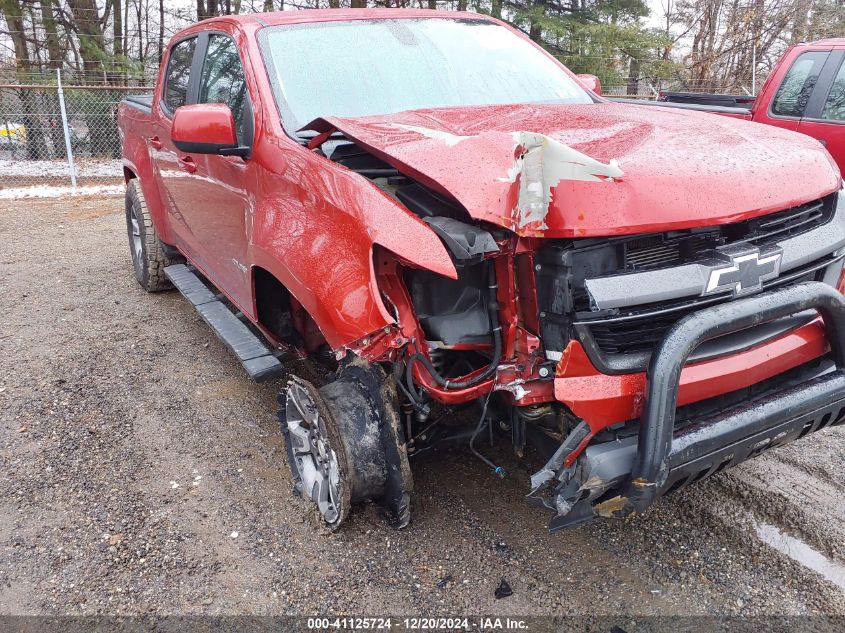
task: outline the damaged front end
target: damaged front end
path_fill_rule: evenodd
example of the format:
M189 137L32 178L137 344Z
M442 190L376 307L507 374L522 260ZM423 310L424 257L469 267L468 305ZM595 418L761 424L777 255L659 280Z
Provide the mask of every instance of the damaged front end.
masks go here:
M354 499L383 498L388 474L396 470L407 474L392 484L404 493L390 496L397 525L408 523L409 459L447 442L463 442L499 476L505 471L477 448L482 439L504 431L520 459L530 444L545 465L532 476L528 501L553 510L552 531L599 517L626 517L641 512L660 496L816 430L845 421L845 304L839 288L845 249L845 210L835 193L767 215L724 223L609 237L581 236L571 227L549 224L552 212L560 219L563 195L573 182L612 189L624 185L626 175L616 160L598 161L547 135L525 132L488 135L483 139L414 124L369 125L367 139L358 138L355 122L325 119L312 124L308 148L360 175L438 236L450 255L457 275L453 279L414 265L397 252L374 246L373 277L391 324L337 351L342 366L384 367L400 413L395 419L382 410L369 421L389 420L392 458L378 458L379 486L355 492ZM444 186L443 166L412 159L404 145L394 152L377 134L401 134L457 152L475 144L474 159L507 166L478 185L478 195ZM483 213L472 201L486 202Z
M644 511L656 498L714 474L768 450L827 427L845 422L845 300L840 292L821 282L806 282L739 301L708 308L685 317L669 330L653 355L647 371L645 403L636 434L589 446L567 467L564 460L589 433L585 426L577 428L533 479L530 498L557 511L549 527L555 531L598 517L624 517ZM817 310L821 314L830 345L829 357L806 364L756 386L755 393L743 402L716 412L689 418L680 426L675 423L681 371L690 355L704 342L809 310Z

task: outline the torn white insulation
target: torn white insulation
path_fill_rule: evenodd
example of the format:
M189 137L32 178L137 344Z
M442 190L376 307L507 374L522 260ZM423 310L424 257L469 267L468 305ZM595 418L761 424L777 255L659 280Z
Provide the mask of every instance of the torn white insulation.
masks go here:
M517 205L517 224L520 228L531 223L540 222L540 229L546 228L545 221L551 199L551 190L563 180L602 182L620 177L624 174L614 159L605 164L543 134L528 132L514 132L515 150L520 150L508 172L507 176L499 179L503 182L515 182L519 176L519 189Z

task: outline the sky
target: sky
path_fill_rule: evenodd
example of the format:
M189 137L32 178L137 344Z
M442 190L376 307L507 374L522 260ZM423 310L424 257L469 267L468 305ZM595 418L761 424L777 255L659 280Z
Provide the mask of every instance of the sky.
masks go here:
M651 16L646 21L646 25L653 27L663 27L663 15L665 0L647 0L647 3L651 11Z

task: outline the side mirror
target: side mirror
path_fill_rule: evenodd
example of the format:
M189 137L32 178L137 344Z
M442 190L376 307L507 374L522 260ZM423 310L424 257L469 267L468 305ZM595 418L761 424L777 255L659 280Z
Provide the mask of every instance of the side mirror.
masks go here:
M180 150L187 153L229 155L248 157L251 148L238 145L234 119L229 107L224 104L195 104L180 107L176 111L172 123L171 138L175 146Z
M577 76L583 86L597 95L601 96L602 92L601 83L598 77L592 74L578 74Z

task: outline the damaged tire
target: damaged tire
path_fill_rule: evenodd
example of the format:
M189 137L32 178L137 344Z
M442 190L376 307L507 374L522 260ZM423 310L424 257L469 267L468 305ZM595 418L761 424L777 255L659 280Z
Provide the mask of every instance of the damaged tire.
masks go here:
M388 511L388 520L397 528L405 527L410 521L410 495L412 483L405 442L398 419L395 394L382 369L356 360L342 368L338 379L318 389L304 379L294 377L279 396L281 408L279 414L295 491L315 504L322 520L330 530L337 529L348 515L352 504L368 500L380 500Z

